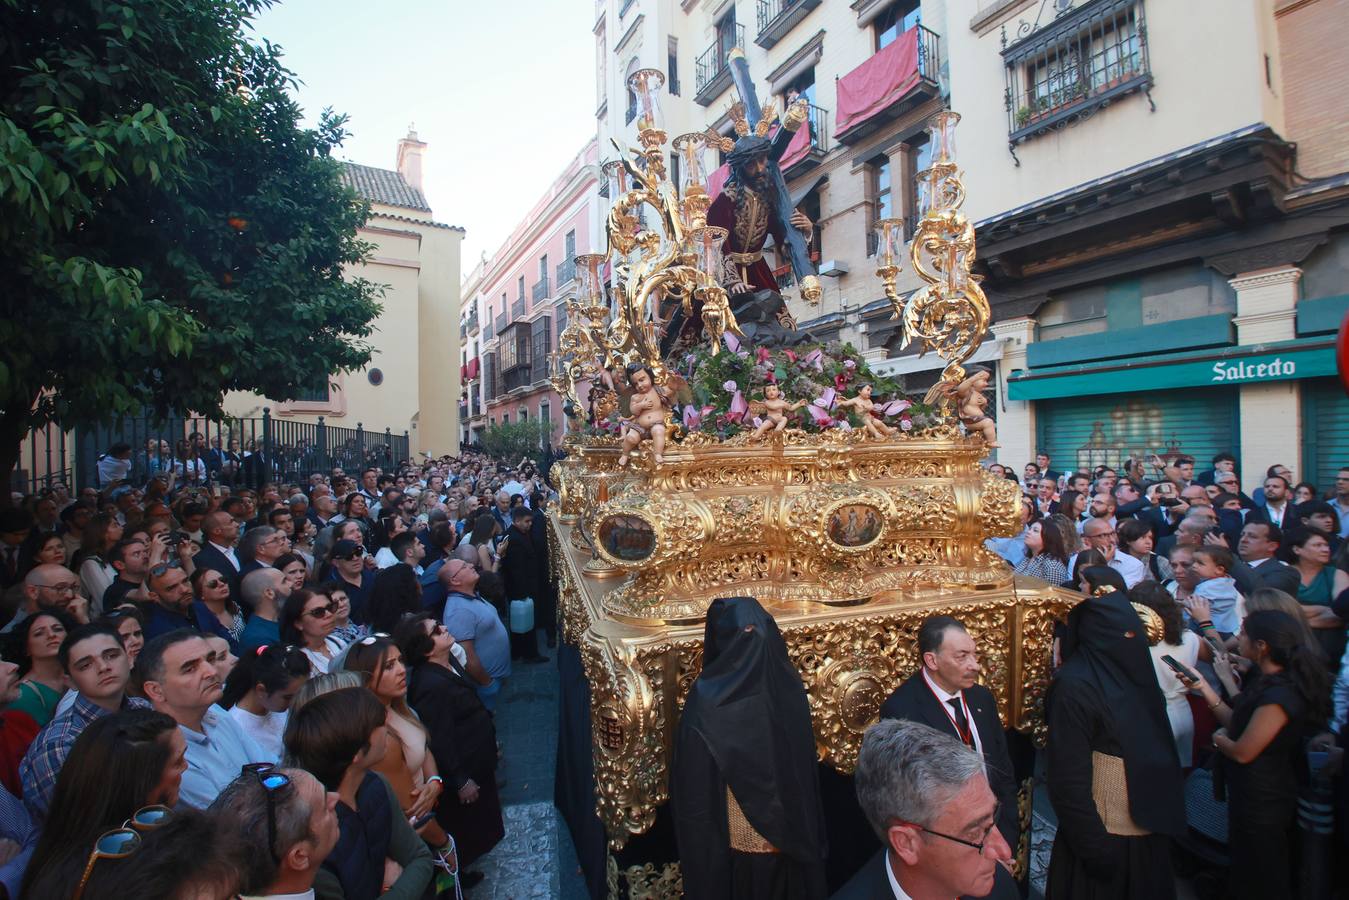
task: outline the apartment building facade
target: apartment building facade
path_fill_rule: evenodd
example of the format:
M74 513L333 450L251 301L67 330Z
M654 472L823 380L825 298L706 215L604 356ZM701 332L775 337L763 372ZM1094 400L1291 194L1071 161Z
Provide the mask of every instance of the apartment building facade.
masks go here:
M996 369L994 408L1003 445L996 457L1018 466L1044 447L1064 466L1117 465L1132 454L1237 451L1248 473L1283 462L1318 483L1349 451L1349 413L1331 381L1330 333L1345 311L1345 180L1349 111L1333 74L1345 69L1344 0L857 0L602 0L595 6L597 133L607 157L611 140L635 144L634 107L625 79L640 67L666 73L665 130L672 136L710 126L729 134L727 109L736 96L724 60L731 46L744 49L762 101L806 98L811 105L809 147L783 162L791 198L817 225L811 248L825 293L813 309L784 289L797 321L822 337L852 341L883 371L904 375L911 392L931 384L940 362L904 347L875 273L873 224L880 217L904 217L908 236L919 213L913 178L930 160L924 128L933 111L948 106L962 114L958 146L995 325L974 359ZM906 270L900 290L918 286Z
M460 401L462 441L473 444L489 426L532 420L546 422L549 443L559 443L565 426L561 403L550 382L551 356L567 319L565 301L576 294L574 257L604 245L598 202L598 150L593 139L582 148L495 253L480 260L462 285L460 372L464 386Z

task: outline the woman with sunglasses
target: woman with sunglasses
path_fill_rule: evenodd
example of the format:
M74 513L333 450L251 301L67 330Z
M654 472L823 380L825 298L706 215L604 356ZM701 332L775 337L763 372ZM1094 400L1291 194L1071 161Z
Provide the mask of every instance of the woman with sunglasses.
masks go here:
M267 756L267 762L279 762L283 749L282 741L287 721L287 712L296 693L309 677L311 669L308 658L296 648L276 644L263 646L245 652L226 680L220 703Z
M174 719L165 714L148 709L132 709L93 720L76 740L60 772L45 823L26 872L20 894L29 898L69 898L75 894L99 836L124 824L151 823L177 803L182 774L186 769L186 742Z
M368 627L351 622L351 606L346 587L340 581L325 582L315 589L315 593L326 595L337 607L334 617L334 628L328 639L343 647L369 635Z
M459 865L464 868L493 848L505 835L496 777L498 759L493 718L479 699L475 682L464 667L464 653L444 625L428 614L405 617L394 630L394 638L411 670L408 700L429 734L431 752L447 784L447 792L438 805L437 820L456 839ZM468 873L462 881L468 887L480 873Z
M427 730L409 706L407 673L398 647L388 635L377 634L354 643L347 651L343 666L345 670L367 674L367 686L384 706L390 740L385 758L373 768L388 780L409 820L419 824L419 833L434 847L441 848L447 843L444 831L433 821L423 823L418 821L434 813L444 788L434 755L430 751Z
M279 628L282 642L297 646L309 661L312 675L326 674L335 655L341 652L343 644L329 640L336 625L337 604L324 594L301 589L293 592L286 598L281 611Z
M390 744L384 705L367 688L346 688L319 695L293 711L285 733L286 765L308 770L329 791L338 793L339 842L326 859L315 883L316 895L389 900L420 900L434 875L432 857L425 843L413 830L388 782L372 771L382 760Z
M239 656L241 649L241 641L245 626L245 619L241 609L230 597L230 585L225 576L215 569L199 568L191 573L190 579L196 598L191 605L192 616L197 628L205 634L216 636L228 641L232 653Z

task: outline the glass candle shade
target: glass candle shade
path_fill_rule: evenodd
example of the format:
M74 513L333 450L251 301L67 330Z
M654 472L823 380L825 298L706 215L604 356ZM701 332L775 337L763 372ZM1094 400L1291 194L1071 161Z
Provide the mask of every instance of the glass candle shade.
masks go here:
M950 163L956 161L955 129L961 118L959 114L950 110L944 110L933 116L929 123L928 128L934 163Z
M639 133L651 129L659 129L662 121L659 104L659 94L665 83L665 76L659 69L641 69L631 75L627 82L628 89L636 96L636 122Z
M616 203L629 188L629 174L622 160L616 159L602 164L601 170L608 182L610 203Z
M582 306L596 306L602 304L604 298L603 267L607 258L604 254L591 253L577 256L575 260L578 282L578 289L579 300Z
M680 182L678 186L681 197L701 196L706 194L706 185L707 179L704 158L707 145L706 135L701 132L683 134L675 138L671 146L680 158Z
M943 172L935 166L916 173L915 180L917 191L917 211L919 218L925 217L936 208L940 208L943 204L942 185Z
M877 244L876 263L878 268L885 267L900 267L903 250L903 220L899 218L881 218L875 223L874 228L877 238Z
M722 247L729 233L727 229L715 226L706 226L690 233L688 241L697 258L695 264L707 285L719 283L722 271L723 254Z

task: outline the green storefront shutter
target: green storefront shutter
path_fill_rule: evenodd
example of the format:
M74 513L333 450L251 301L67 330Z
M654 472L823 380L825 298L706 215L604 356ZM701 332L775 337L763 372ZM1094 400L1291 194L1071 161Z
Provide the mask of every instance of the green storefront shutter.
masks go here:
M1117 468L1130 456L1183 452L1196 458L1196 472L1207 470L1215 453L1227 451L1240 456L1236 388L1206 388L1036 401L1038 447L1050 452L1053 468L1060 471L1089 470L1102 464Z
M1304 456L1300 477L1314 484L1322 495L1334 490L1336 472L1340 467L1349 466L1349 399L1335 378L1307 380L1303 386Z

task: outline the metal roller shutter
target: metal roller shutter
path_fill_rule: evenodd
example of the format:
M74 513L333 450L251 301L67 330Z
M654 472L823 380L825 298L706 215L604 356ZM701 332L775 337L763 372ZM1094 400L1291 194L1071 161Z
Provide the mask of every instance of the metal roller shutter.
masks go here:
M1340 467L1349 466L1349 399L1334 378L1307 380L1303 385L1304 454L1301 477L1313 483L1323 495L1334 489L1336 472Z
M1054 469L1088 471L1101 464L1118 467L1127 457L1169 452L1190 454L1197 459L1196 471L1205 470L1214 454L1226 450L1240 456L1237 388L1205 388L1041 401L1036 404L1038 446L1050 453Z

